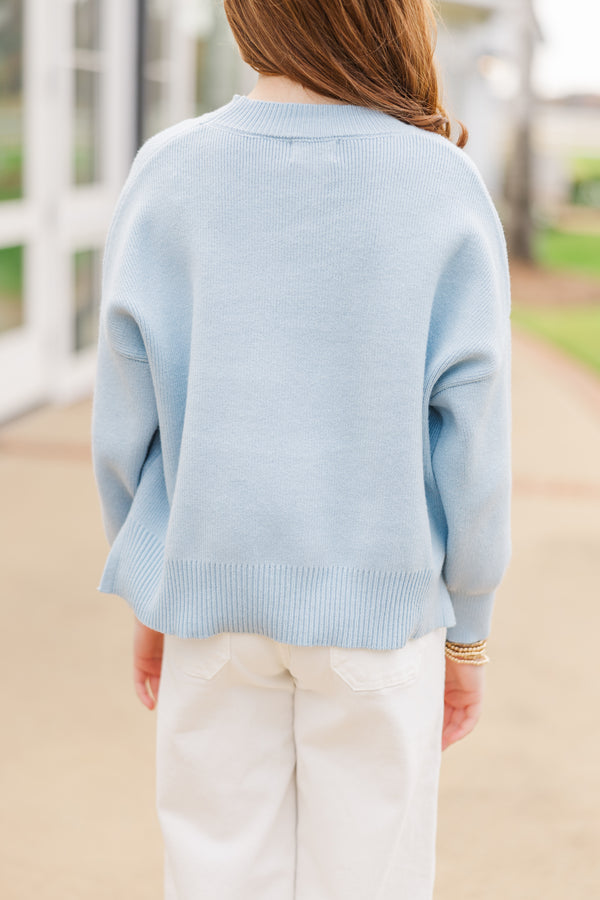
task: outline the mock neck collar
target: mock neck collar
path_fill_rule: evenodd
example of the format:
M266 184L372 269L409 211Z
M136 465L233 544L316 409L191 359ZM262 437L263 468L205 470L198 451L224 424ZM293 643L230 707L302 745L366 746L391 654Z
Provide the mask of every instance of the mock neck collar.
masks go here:
M246 132L283 137L329 137L337 135L366 134L381 133L402 124L399 120L381 111L358 105L342 103L309 103L270 101L234 94L229 102L208 114L207 118L215 124Z

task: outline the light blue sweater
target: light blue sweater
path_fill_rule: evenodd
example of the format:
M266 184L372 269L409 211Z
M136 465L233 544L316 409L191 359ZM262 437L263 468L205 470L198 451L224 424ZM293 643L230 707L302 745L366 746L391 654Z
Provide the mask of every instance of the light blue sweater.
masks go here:
M140 148L117 203L105 246L96 380L92 416L93 463L109 550L98 591L120 595L149 628L186 637L204 637L223 631L260 633L290 644L393 648L445 624L448 639L470 643L489 635L494 597L511 555L510 522L510 278L503 226L480 174L469 156L446 138L359 105L267 102L237 94L224 106L161 131Z

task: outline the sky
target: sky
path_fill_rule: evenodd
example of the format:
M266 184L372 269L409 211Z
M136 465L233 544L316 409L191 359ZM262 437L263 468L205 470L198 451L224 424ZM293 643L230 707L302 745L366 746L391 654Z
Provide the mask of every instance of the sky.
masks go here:
M533 73L534 86L541 95L552 96L575 92L600 92L600 54L597 49L600 36L600 0L533 0L534 7L545 42L537 47Z

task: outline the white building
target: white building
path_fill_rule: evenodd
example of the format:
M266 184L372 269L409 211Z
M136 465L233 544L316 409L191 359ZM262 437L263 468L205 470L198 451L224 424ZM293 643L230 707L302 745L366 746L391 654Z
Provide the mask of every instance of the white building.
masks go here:
M544 39L530 0L461 0L461 2L440 2L439 7L444 22L438 27L437 51L450 117L462 120L470 131L466 150L477 164L501 214L504 210L504 180L518 114L531 115L531 109L521 107L525 99L524 41L530 39L535 47Z
M241 61L220 0L3 0L0 10L0 380L0 422L45 402L64 403L89 394L93 386L102 250L112 210L139 141L178 120L207 111L252 88L257 75ZM511 100L518 88L518 72L512 49L520 10L529 0L481 2L440 3L445 25L438 30L440 69L446 85L444 97L451 118L462 118L472 134L467 148L478 164L493 194L499 197L503 154L509 132Z
M572 95L537 103L533 139L536 162L534 183L539 215L547 221L556 222L564 217L572 222L577 221L578 230L592 230L597 234L600 230L600 179L597 174L590 189L589 206L574 209L572 205L572 186L578 167L575 161L582 157L600 159L600 96L586 95ZM600 170L600 161L594 169Z

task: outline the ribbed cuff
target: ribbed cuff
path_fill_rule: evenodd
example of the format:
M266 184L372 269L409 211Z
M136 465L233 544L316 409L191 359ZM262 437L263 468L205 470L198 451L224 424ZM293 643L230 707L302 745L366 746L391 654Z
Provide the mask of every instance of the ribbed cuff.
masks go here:
M449 591L456 619L456 625L447 629L446 640L461 643L474 643L488 637L491 630L491 621L496 591L485 594L469 595Z

